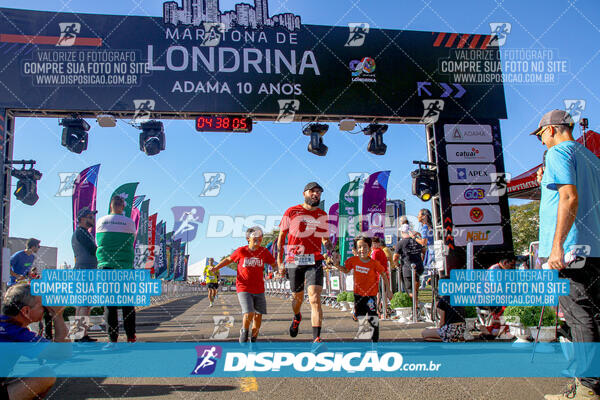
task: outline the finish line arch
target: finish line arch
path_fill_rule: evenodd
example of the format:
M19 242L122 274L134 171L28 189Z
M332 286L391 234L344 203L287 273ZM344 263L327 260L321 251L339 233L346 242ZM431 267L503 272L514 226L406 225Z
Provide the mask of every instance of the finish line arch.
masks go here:
M69 117L75 114L85 119L108 113L120 119L136 118L145 113L154 119L192 119L202 115L239 115L265 121L336 122L348 117L364 123L424 124L426 128L429 161L437 165L439 193L432 203L438 241L443 241L446 267L459 269L465 266L465 245L471 240L476 247L476 264L485 266L513 252L507 196L493 192L492 175L505 173L499 120L507 117L497 38L491 35L373 29L362 23L341 27L301 25L299 16L284 14L277 16L259 15L257 4L252 19L238 14L234 22L231 12L208 15L186 9L187 1L181 7L175 2L165 2L162 17L148 17L62 13L1 9L0 45L7 49L0 70L0 83L4 88L0 101L0 139L4 156L2 160L2 248L6 247L9 227L12 147L15 117Z

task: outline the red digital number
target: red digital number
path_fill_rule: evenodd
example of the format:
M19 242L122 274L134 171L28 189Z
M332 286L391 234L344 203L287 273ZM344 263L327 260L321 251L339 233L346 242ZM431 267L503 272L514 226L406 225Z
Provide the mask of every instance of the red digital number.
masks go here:
M240 118L239 121L239 128L243 130L247 130L247 122L246 118Z
M223 119L223 128L225 129L229 129L230 122L230 118L226 117L224 118Z
M212 128L213 124L213 120L210 116L209 118L206 118L206 124L210 127Z
M238 130L240 126L240 119L238 118L233 118L232 127L234 130Z
M197 129L203 129L205 124L204 118L202 117L198 117L197 120Z

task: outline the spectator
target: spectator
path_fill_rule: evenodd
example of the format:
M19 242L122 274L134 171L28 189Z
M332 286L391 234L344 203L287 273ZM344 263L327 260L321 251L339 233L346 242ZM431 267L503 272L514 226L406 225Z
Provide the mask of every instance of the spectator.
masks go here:
M422 331L423 340L430 341L455 342L464 341L465 325L465 307L453 306L450 303L450 296L439 296L437 303L438 318L438 328L427 328ZM447 276L441 279L448 279Z
M430 276L433 275L433 271L435 264L434 239L431 212L427 209L420 209L418 216L418 220L421 225L420 232L421 238L415 238L416 241L426 249L425 253L423 255L423 264L426 272L426 276ZM425 277L424 278L422 287L424 287Z
M488 268L490 270L504 269L503 270L515 269L516 264L516 260L511 258L501 259L497 264L495 264Z
M29 238L26 244L26 249L17 252L10 257L10 279L6 286L10 287L19 281L25 281L28 279L28 275L32 267L36 254L40 248L40 240L33 238Z
M2 302L2 312L0 316L0 343L15 342L44 343L49 340L35 334L28 329L28 325L40 321L44 312L40 296L31 296L30 285L25 283L11 286L7 291ZM0 378L0 399L36 399L43 398L48 394L57 379L51 376L53 372L48 368L44 367L33 372L36 377L12 378ZM53 349L41 345L33 351L22 354L29 358L48 359L64 358L71 355L67 348ZM68 330L62 316L64 307L45 307L55 319L55 342L69 342L66 338ZM14 366L21 355L15 352L2 354L8 360L8 364Z
M97 248L96 254L99 269L133 269L135 255L134 246L136 230L134 221L129 217L122 215L125 207L124 198L115 195L110 201L110 214L99 219L96 226ZM107 306L107 331L110 341L105 349L111 349L118 340L119 333L118 316L118 306ZM123 322L128 342L132 343L136 341L135 306L122 306L123 316Z
M89 229L95 226L96 221L95 218L97 211L92 211L87 207L83 207L78 213L78 225L72 236L71 241L75 260L74 269L96 269L98 265L96 255L97 247L94 238L90 233ZM80 324L83 328L83 336L79 339L75 339L76 342L95 342L98 340L91 338L88 334L88 330L89 318L91 307L81 306L77 306L75 314L78 319L88 320Z
M538 257L543 261L547 260L548 267L559 271L559 277L568 279L570 284L569 295L560 297L559 301L566 321L571 329L573 342L600 342L600 321L598 310L600 302L600 238L597 233L600 228L600 209L597 202L600 197L600 161L596 155L573 139L574 121L567 112L560 110L552 110L543 116L536 130L532 133L548 148L543 167L539 169L538 175L541 179L541 191ZM584 352L579 346L575 351L575 361L580 378L576 378L563 394L555 395L545 395L545 399L587 398L600 399L600 377L587 372L590 360L598 359L599 355L592 349ZM583 264L569 269L564 255L574 252L575 248L587 248Z
M414 267L416 273L415 282L415 291L416 295L413 301L418 305L418 284L420 275L424 272L424 268L421 256L424 248L419 244L415 238L411 236L409 226L405 224L400 228L401 238L396 246L394 260L396 262L401 259L403 281L405 291L413 298L412 289L413 291L412 278L412 268Z

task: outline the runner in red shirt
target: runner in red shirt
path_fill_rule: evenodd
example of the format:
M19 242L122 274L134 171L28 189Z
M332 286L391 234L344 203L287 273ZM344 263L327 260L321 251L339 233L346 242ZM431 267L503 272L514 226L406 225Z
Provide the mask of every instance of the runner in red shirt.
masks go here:
M262 320L262 315L267 313L263 275L265 264L275 265L276 261L272 254L265 248L261 246L263 233L260 227L252 227L247 230L246 235L249 244L237 249L229 256L224 259L217 265L211 268L215 272L221 268L234 262L237 262L237 273L236 286L238 298L242 309L243 317L243 324L240 334L239 342L244 343L248 341L250 325L252 321L252 327L251 342L256 342L261 324Z
M327 214L318 207L323 189L317 182L309 182L303 190L304 203L290 208L286 211L280 224L280 232L278 240L278 263L280 273L283 277L287 269L293 298L292 307L294 315L289 331L291 337L297 337L299 325L302 318L300 311L304 298L304 285L306 280L308 288L308 295L311 308L311 320L313 331L313 348L315 352L319 351L322 343L321 336L322 319L321 296L323 281L323 263L324 257L321 253L321 245L324 245L328 252L334 251L329 238L327 219ZM283 258L284 252L286 254L285 265ZM288 242L284 249L287 236Z
M370 237L358 236L354 239L354 248L357 250L358 256L351 257L346 260L344 267L339 266L340 258L336 255L334 258L336 267L343 273L348 273L354 269L354 286L355 312L358 317L367 315L373 328L372 341L377 342L379 338L379 322L377 314L376 299L378 292L380 274L385 273L385 267L375 260L370 258L372 241ZM384 279L385 291L387 298L391 300L392 296L388 280Z

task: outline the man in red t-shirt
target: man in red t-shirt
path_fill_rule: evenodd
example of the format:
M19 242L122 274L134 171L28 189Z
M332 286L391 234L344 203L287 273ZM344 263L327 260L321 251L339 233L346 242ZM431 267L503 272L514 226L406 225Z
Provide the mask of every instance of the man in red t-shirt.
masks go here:
M321 253L321 245L324 245L328 252L334 250L329 238L327 214L318 207L323 189L317 182L310 182L305 187L303 192L304 203L287 209L280 224L280 233L278 239L278 260L279 272L283 277L287 269L293 298L292 305L294 316L289 331L291 337L296 337L302 316L300 312L304 297L304 287L306 279L309 300L311 307L311 319L313 331L314 351L318 350L322 342L320 337L322 321L321 296L323 281L323 263L324 257ZM285 265L283 259L286 236L288 240L285 248Z
M229 256L224 259L217 265L211 268L214 273L221 268L234 262L237 262L237 273L236 286L238 298L242 309L243 317L243 324L240 334L239 342L244 343L248 341L250 326L252 321L252 329L251 342L256 342L261 324L262 320L262 315L267 313L263 274L264 272L265 264L275 265L276 261L272 254L265 248L261 246L263 235L261 227L252 227L247 230L246 237L249 245L238 248Z
M354 288L355 312L357 317L366 316L370 318L373 329L372 341L377 343L379 336L379 324L376 305L376 297L378 294L380 275L384 273L386 269L380 262L369 257L371 252L372 238L361 236L357 236L354 240L354 247L359 255L348 258L342 268L339 264L340 257L334 257L335 266L343 273L348 273L354 269ZM386 297L391 300L392 296L388 279L384 279L384 285Z

